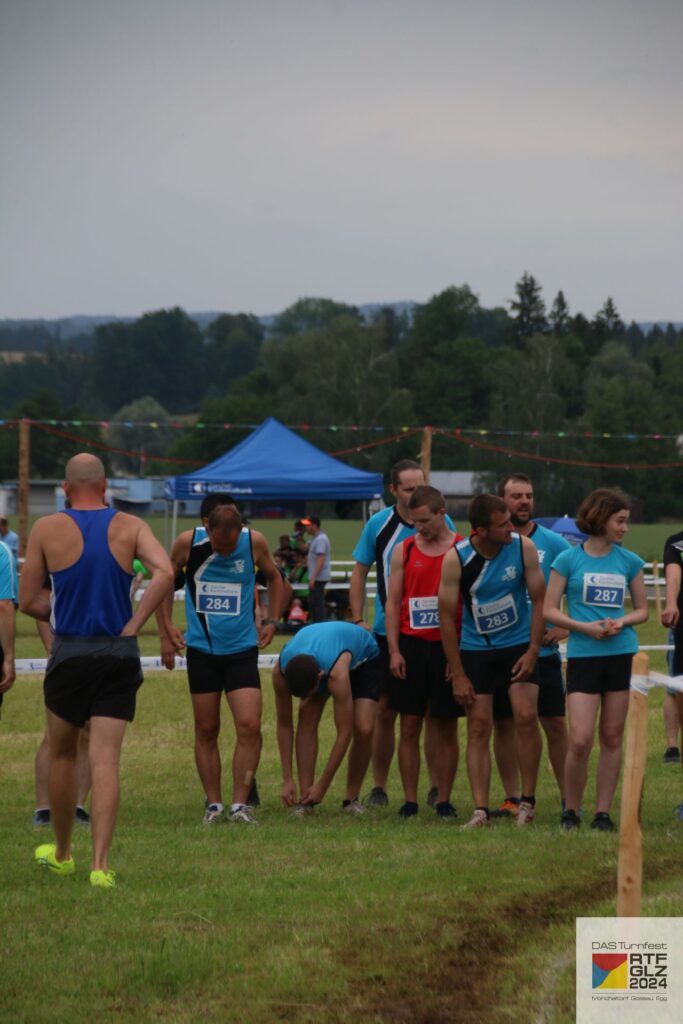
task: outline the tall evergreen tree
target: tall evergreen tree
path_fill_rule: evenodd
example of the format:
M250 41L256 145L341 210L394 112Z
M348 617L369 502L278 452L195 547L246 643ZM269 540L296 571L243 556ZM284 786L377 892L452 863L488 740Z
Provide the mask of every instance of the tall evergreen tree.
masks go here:
M624 324L620 317L615 304L612 298L608 297L604 305L596 314L592 324L595 332L602 341L611 338L621 338L625 333L626 329Z
M568 330L569 314L569 307L562 290L559 290L556 296L550 311L549 318L552 328L554 334L559 337Z
M534 334L547 332L548 326L546 315L545 303L541 295L541 286L532 275L525 271L521 278L515 286L516 298L510 302L511 309L514 315L515 332L518 339L522 340Z

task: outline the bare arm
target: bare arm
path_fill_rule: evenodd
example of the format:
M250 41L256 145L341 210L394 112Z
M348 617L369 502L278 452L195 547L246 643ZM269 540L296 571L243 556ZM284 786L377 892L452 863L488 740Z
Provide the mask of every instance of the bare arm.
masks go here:
M175 577L185 569L190 553L193 530L182 532L177 538L173 545L170 558L174 576L174 584L156 609L155 613L160 639L160 654L162 662L167 669L174 670L176 653L182 650L185 645L185 640L182 632L173 623Z
M475 691L463 668L456 628L456 616L460 591L461 569L460 561L455 551L451 548L444 557L438 597L438 605L441 639L451 673L454 696L467 708L471 707L475 698Z
M255 561L266 577L269 619L265 624L261 624L259 631L258 648L264 648L270 644L276 631L276 625L282 614L284 599L284 589L281 575L273 560L265 538L262 534L252 531L252 542Z
M48 593L44 588L45 581L48 571L43 548L44 520L39 520L34 526L29 536L26 555L20 579L19 608L23 613L42 621L50 621L51 608Z
M357 561L352 571L349 582L349 599L351 618L354 623L360 625L369 630L371 628L364 617L364 612L366 597L366 585L370 566Z
M680 594L683 571L681 564L670 563L665 566L665 608L661 616L662 625L670 629L674 629L678 623L680 614L678 604Z
M292 698L286 685L280 666L276 663L272 673L272 679L275 697L276 719L276 733L282 773L282 799L285 806L292 806L296 803L297 795L296 785L293 778L293 723Z
M583 622L572 618L562 610L561 603L566 590L567 582L566 578L553 569L550 574L544 603L543 614L546 621L572 632L579 632L598 640L605 639L607 635L604 620L589 622Z
M620 621L622 626L634 626L646 622L649 616L649 608L643 573L642 570L629 582L629 590L632 598L633 610L629 613L623 616Z
M139 605L129 621L123 628L121 636L137 636L145 623L172 590L174 574L169 557L146 523L141 523L136 539L135 550L135 557L139 558L152 574Z
M9 690L15 681L15 626L16 616L14 602L10 599L4 600L0 601L0 646L3 652L4 658L2 673L0 677L0 694Z
M403 542L396 545L392 551L388 591L385 606L385 616L386 632L390 661L390 669L393 675L405 679L405 661L399 649L400 615L403 592L404 575L403 568L403 553L404 547Z
M319 779L301 798L302 804L316 804L322 801L351 743L353 731L353 703L349 673L351 654L345 651L338 660L328 677L327 686L333 701L336 738L324 769Z

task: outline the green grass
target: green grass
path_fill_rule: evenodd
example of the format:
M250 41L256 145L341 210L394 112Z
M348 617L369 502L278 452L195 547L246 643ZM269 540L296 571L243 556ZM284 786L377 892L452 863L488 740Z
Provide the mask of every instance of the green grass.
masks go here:
M585 830L568 836L558 832L558 796L544 755L539 790L539 814L532 829L520 831L507 821L474 836L438 822L424 806L418 820L400 824L395 815L400 792L395 766L390 781L391 807L351 821L341 817L342 773L314 818L294 822L281 807L270 674L264 673L264 748L258 776L263 801L258 828L201 827L202 795L193 764L191 715L185 673L151 673L140 691L137 718L127 734L122 765L122 804L111 857L121 883L113 893L90 889L87 883L89 835L81 829L76 836L77 875L63 880L42 874L32 861L33 848L45 835L32 830L33 757L44 725L40 679L22 676L6 698L0 732L0 859L3 881L0 963L1 1018L10 1022L221 1021L267 1024L271 1022L510 1022L542 1020L559 1024L574 1020L574 921L577 916L614 914L618 838ZM662 692L650 696L647 786L643 809L645 845L644 915L680 916L683 910L680 858L681 826L671 814L682 795L681 770L663 764ZM461 818L472 808L463 764L454 787ZM221 745L227 769L233 732L226 715ZM35 645L32 623L20 620L20 645ZM330 712L323 719L322 752L330 747ZM661 640L662 629L649 622L641 638ZM147 654L157 649L151 630L141 644ZM590 814L594 781L593 764L585 802Z

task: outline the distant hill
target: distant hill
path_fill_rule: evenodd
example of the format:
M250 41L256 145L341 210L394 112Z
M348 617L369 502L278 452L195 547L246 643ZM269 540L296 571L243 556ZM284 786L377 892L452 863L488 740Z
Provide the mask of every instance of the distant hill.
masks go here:
M98 326L112 322L129 323L138 318L130 316L98 315L75 315L75 316L53 319L0 319L0 351L15 352L43 352L51 345L60 348L73 348L80 351L86 351L91 347L95 330ZM397 316L407 314L411 319L418 304L410 301L401 301L386 303L370 303L357 306L365 321L370 321L382 308L391 308ZM222 315L222 311L201 311L188 314L203 331L213 320ZM669 324L665 321L647 321L637 324L645 335L649 334L656 325L664 331ZM278 314L268 314L258 317L267 332L271 328ZM677 331L683 328L683 320L672 324Z

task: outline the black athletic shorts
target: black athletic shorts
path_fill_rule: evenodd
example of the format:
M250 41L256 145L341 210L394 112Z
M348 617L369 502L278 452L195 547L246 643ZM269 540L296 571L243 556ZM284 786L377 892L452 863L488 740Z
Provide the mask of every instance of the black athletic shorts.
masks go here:
M378 701L383 683L384 669L384 662L381 654L373 659L362 663L350 672L352 700L367 699Z
M393 678L391 674L389 666L390 662L388 650L388 642L386 636L373 632L373 637L379 647L382 671L381 672L379 697L389 694Z
M81 728L90 717L106 717L133 722L136 705L136 694L143 680L137 637L63 637L55 635L44 681L44 694L46 707L60 718Z
M258 666L258 648L254 647L246 650L230 654L209 654L196 648L188 647L186 656L189 687L191 694L200 694L222 692L230 692L243 688L261 688Z
M511 682L511 675L514 666L519 659L528 649L528 644L502 648L493 648L486 650L461 650L461 656L464 672L471 682L477 695L489 695L500 689L507 690ZM530 679L522 681L539 685L535 669L533 675Z
M538 705L538 717L564 717L566 713L565 689L560 654L538 658L536 672L539 686ZM495 689L493 696L493 721L511 719L513 715L508 689Z
M569 658L567 664L567 694L577 693L596 694L625 691L629 690L633 654L616 654L601 656Z
M679 621L675 629L671 633L672 639L670 642L674 642L674 650L670 652L671 656L669 664L670 666L670 673L675 676L683 675L683 616Z
M464 708L454 700L451 681L445 678L447 662L441 642L427 640L410 635L399 634L399 649L406 662L406 679L400 679L392 675L388 698L389 707L400 713L424 717L429 709L430 718L449 720L465 716Z

